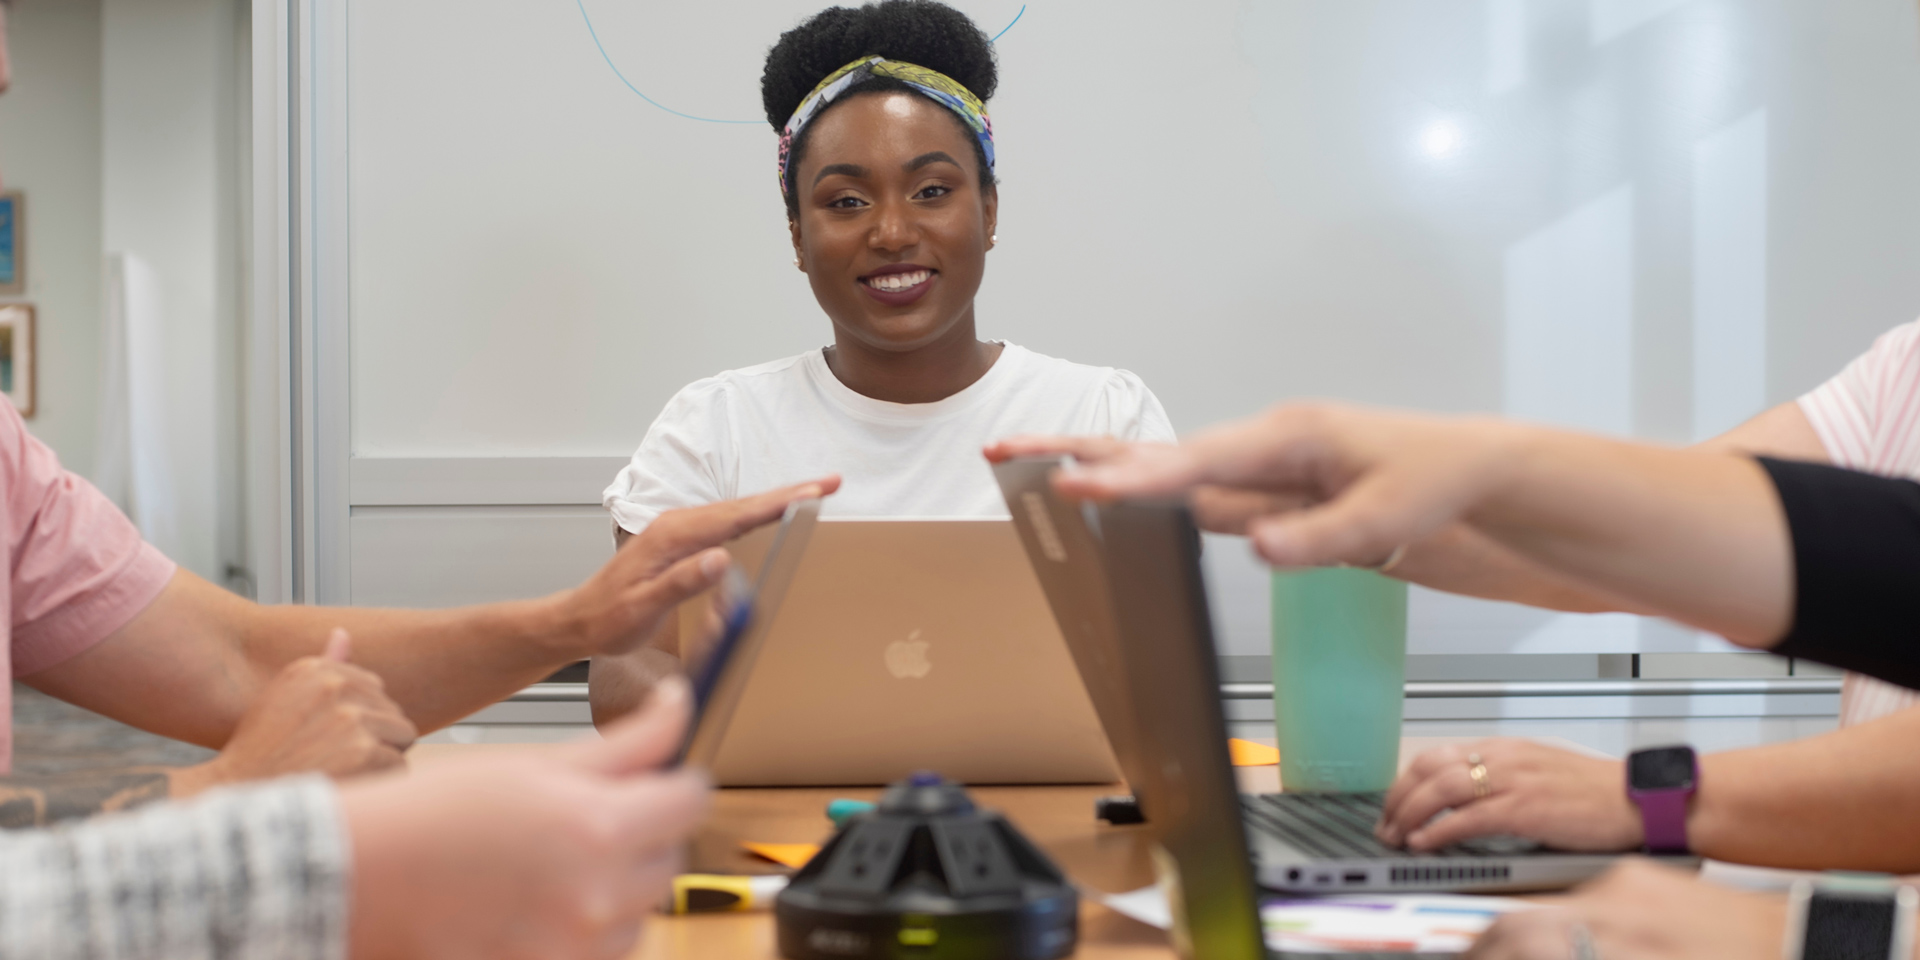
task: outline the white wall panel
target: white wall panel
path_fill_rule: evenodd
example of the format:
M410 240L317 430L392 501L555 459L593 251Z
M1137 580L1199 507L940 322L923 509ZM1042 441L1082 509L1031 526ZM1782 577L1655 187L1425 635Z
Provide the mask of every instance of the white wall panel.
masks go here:
M351 604L368 606L443 607L540 596L581 583L612 556L611 526L598 506L523 506L467 507L421 506L415 507L354 507L351 522Z
M1505 254L1505 411L1509 416L1587 431L1628 436L1633 428L1634 194L1630 185L1612 189L1510 247Z
M1701 440L1720 434L1764 410L1767 396L1767 112L1762 108L1702 139L1694 148L1693 169L1693 351L1694 437Z

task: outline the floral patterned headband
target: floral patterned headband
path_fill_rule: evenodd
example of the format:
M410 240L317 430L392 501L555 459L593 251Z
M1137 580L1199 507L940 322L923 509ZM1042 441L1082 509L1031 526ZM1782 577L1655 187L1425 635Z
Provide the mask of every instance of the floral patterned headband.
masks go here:
M783 130L778 146L778 175L783 196L787 190L786 176L791 146L805 127L827 106L844 93L874 77L887 77L906 83L950 109L963 120L979 141L990 173L995 167L995 154L991 123L982 101L964 86L946 75L919 65L872 56L853 61L828 75L803 99Z

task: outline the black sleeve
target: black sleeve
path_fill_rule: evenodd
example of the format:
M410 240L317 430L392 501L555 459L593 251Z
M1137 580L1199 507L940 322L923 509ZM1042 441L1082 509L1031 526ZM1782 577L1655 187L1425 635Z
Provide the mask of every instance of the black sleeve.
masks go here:
M1793 626L1772 652L1842 667L1908 687L1920 688L1920 484L1811 463L1759 458L1779 494L1792 540L1796 597Z

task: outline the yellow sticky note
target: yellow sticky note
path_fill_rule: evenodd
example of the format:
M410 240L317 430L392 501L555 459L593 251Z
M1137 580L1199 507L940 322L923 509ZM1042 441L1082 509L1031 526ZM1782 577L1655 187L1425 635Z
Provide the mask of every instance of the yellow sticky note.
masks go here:
M1229 745L1231 761L1234 766L1266 766L1277 765L1281 759L1278 748L1239 738L1230 738Z
M819 851L820 846L816 844L794 843L765 843L743 842L742 847L763 858L797 870L803 866Z

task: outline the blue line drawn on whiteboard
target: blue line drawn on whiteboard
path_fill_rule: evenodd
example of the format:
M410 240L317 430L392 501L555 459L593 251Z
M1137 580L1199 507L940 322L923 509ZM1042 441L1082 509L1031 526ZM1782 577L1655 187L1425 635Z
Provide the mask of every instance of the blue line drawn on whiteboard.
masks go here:
M702 122L725 124L760 124L762 120L740 120L700 117L673 109L649 97L630 81L613 62L600 39L582 0L575 0L596 48L617 78L631 91L649 104L667 113L686 119ZM1022 17L1026 8L1024 3L1009 24L991 38L988 43L995 42L1007 33Z
M990 44L994 43L1015 25L1024 13L1026 6L1024 3L1017 12L1015 18L1003 29L989 40Z

